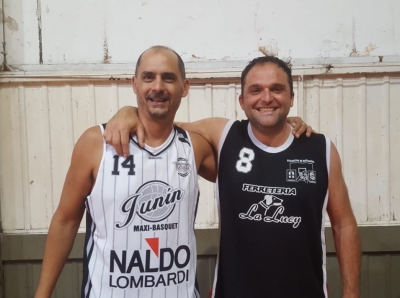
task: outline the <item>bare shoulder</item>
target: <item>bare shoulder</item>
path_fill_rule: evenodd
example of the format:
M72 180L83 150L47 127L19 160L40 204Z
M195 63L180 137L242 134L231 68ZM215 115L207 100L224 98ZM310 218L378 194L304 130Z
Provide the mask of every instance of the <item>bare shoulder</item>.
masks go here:
M85 167L86 169L90 169L97 173L96 170L97 169L102 157L103 142L103 138L102 133L99 126L93 126L86 130L80 137L75 145L73 153L71 162L71 166L77 165L81 168Z
M98 143L102 143L102 140L103 138L101 130L99 126L92 126L84 131L78 140L77 144L81 142Z
M353 215L347 188L343 175L342 171L342 167L340 157L335 145L331 141L330 160L329 187L329 196L327 210L331 220L333 227L337 222L349 221L354 222L354 215Z
M336 175L342 176L342 168L341 159L338 151L336 147L332 141L330 141L330 171L332 175L330 176L334 179Z

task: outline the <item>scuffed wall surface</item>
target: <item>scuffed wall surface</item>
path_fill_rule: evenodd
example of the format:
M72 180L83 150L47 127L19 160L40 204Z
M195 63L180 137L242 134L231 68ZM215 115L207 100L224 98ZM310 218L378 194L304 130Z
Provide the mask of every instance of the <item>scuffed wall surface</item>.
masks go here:
M4 17L8 59L10 65L57 65L93 63L98 64L134 63L141 52L148 47L157 44L170 46L183 56L184 60L202 63L209 61L233 61L246 60L265 53L297 59L334 58L344 58L375 57L400 56L400 1L394 0L376 1L372 0L360 1L353 0L323 1L314 0L269 2L257 0L240 1L222 0L218 1L178 0L163 1L149 0L132 1L128 0L90 0L86 1L38 0L34 1L14 0L5 0Z

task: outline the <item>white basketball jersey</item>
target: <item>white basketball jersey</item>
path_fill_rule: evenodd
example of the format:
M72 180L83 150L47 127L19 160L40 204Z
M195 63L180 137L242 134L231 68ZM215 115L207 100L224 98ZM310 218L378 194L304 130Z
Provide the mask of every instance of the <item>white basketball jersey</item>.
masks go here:
M87 227L84 254L84 274L82 288L82 297L93 298L124 298L144 297L149 298L200 297L195 286L197 253L194 231L194 225L199 195L196 166L193 149L188 133L175 126L169 137L163 145L153 148L147 146L142 150L133 138L129 144L130 156L126 158L119 156L111 145L103 143L103 155L93 190L86 202L87 214Z

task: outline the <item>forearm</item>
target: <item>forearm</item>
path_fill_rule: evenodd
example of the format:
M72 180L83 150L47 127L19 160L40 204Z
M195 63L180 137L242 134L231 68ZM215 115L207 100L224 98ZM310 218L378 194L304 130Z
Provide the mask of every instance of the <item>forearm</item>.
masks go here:
M41 275L38 288L35 295L35 298L50 298L60 274L72 248L79 224L73 223L66 223L61 221L56 218L53 218L46 241L44 257L42 267Z
M354 222L341 227L333 227L332 231L334 236L336 250L340 268L343 287L343 298L356 298L360 297L360 275L361 261L360 242L356 223Z

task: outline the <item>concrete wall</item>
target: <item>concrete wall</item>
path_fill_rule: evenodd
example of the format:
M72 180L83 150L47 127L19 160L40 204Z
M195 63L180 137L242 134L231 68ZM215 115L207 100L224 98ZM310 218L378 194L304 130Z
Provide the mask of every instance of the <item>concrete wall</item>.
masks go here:
M378 56L384 56L383 61L399 60L400 50L400 3L396 0L385 0L380 2L372 0L334 0L322 1L314 0L269 2L257 0L240 1L222 0L217 1L175 0L166 1L146 0L135 1L125 0L114 1L110 0L65 1L59 0L4 0L4 10L5 40L7 44L8 63L26 69L28 65L57 65L61 66L77 64L117 64L134 63L141 52L148 47L155 44L163 44L173 47L188 62L201 63L215 61L245 61L264 52L284 57L313 60L327 58L357 61L356 57L372 57L373 61L378 61Z

